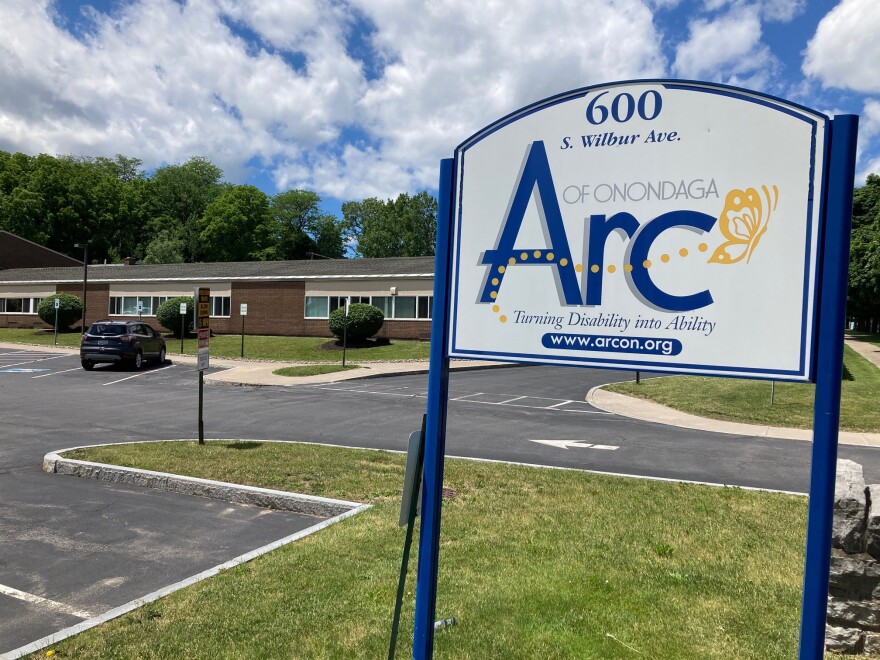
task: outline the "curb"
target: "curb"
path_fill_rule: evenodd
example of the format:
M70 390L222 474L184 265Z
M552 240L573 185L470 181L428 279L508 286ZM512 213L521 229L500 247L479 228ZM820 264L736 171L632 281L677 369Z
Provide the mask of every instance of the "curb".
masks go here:
M85 447L75 447L48 453L43 459L42 468L45 472L91 479L112 483L146 487L186 495L195 496L325 518L338 516L362 506L360 503L287 492L132 468L124 468L110 465L65 458L60 453Z
M214 374L206 375L204 381L206 385L226 387L293 387L301 385L324 385L359 380L378 379L388 377L410 375L419 375L429 373L428 363L424 366L411 369L353 375L335 380L289 383L272 383L248 382L215 378ZM475 371L506 368L530 367L535 365L520 363L506 363L498 364L488 363L484 365L449 366L451 372ZM279 376L279 378L314 378L312 377L291 377ZM361 363L362 367L371 363ZM237 368L233 366L229 370ZM277 363L283 366L284 363Z

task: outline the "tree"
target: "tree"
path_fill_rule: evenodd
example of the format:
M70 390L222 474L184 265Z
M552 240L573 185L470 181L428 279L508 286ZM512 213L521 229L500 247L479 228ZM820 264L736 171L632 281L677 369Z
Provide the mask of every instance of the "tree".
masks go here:
M320 197L316 192L301 190L290 190L271 197L270 208L276 224L278 255L278 259L307 259L312 257L314 253L331 258L340 258L344 257L343 225L335 216L322 214L320 210Z
M346 202L342 207L345 225L351 239L357 241L356 253L364 257L399 257L430 256L434 255L436 232L437 200L424 191L412 197L405 193L398 196L396 200L381 201L375 198L366 199L361 202Z
M346 317L344 307L339 307L329 314L329 330L340 340L345 336L348 341L360 342L372 336L381 329L384 322L384 314L376 307L362 303L354 303L348 306L348 316Z
M220 182L223 174L221 169L203 157L195 157L180 165L170 165L158 168L150 179L146 192L148 215L152 220L148 229L148 235L157 235L162 229L171 230L184 241L184 257L187 262L203 259L200 242L201 229L199 222L206 209L225 188Z
M65 293L57 293L42 299L37 308L37 313L40 319L48 325L55 326L56 312L54 300L58 299L60 303L57 311L58 327L60 331L68 330L72 324L82 318L82 301L79 297Z
M156 312L156 321L162 326L170 330L174 336L180 336L181 330L181 321L182 319L184 328L188 328L193 321L195 314L194 298L190 296L183 296L171 298L160 304ZM187 314L181 319L180 304L187 303Z
M178 233L171 229L163 229L159 233L146 247L143 263L148 264L159 264L184 263L184 253L185 243Z
M233 261L270 260L276 257L272 220L267 196L256 187L247 185L227 188L215 200L209 204L199 222L201 251L207 261Z
M855 320L858 329L873 332L880 332L880 176L872 174L867 177L866 185L854 191L850 260L849 269L849 285L847 307L847 314Z

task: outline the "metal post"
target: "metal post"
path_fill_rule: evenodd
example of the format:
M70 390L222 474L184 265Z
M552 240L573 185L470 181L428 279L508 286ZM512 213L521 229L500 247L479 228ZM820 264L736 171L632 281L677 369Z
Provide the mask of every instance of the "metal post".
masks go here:
M199 386L198 409L198 445L205 445L204 434L203 409L203 392L204 372L199 369Z
M416 455L416 483L410 494L407 525L404 548L399 576L398 589L396 596L391 635L389 646L388 660L394 660L398 635L400 618L403 600L413 533L417 508L417 500L420 490L421 477L423 470L426 421L426 415L423 415L420 439Z
M53 346L57 346L58 323L58 317L59 309L56 305L55 310L55 318L54 329Z
M775 381L771 381L771 393L770 402L772 406L774 404L775 396Z
M803 660L821 660L824 655L824 647L837 455L845 313L858 117L853 115L840 115L832 119L826 207L823 225L824 241L822 252L816 362L815 366L816 382L810 492L808 515L799 658Z
M244 358L244 348L245 326L245 316L241 314L241 322L242 320L241 329L241 357Z
M184 352L184 337L186 322L185 324L186 314L181 314L181 334L180 338L181 342L180 347L180 352L182 356Z
M344 305L344 316L343 339L343 344L342 367L344 368L346 364L347 336L348 316L349 306L349 302L350 298L346 298L346 301Z
M448 397L449 363L447 348L449 320L450 249L452 226L452 205L454 166L452 159L441 160L438 205L436 253L435 260L434 303L431 332L423 492L422 497L422 517L420 533L412 658L416 660L424 660L433 656L433 648L439 554L440 524Z
M86 315L87 285L88 269L87 271L88 261L88 252L89 242L81 242L75 243L74 247L83 249L83 283L82 306L82 317L81 326L82 334L86 334Z

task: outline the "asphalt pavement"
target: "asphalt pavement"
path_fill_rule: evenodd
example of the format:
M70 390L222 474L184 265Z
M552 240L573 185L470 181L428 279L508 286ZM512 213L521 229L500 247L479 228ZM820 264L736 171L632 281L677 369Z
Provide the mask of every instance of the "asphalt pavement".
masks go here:
M0 345L0 409L7 428L0 450L0 582L0 653L163 587L314 524L316 520L258 508L44 473L39 468L44 453L67 447L108 442L189 438L196 436L197 372L191 358L172 355L168 363L133 372L102 366L85 373L70 350ZM537 366L470 370L480 365L461 363L451 373L446 455L659 478L806 493L809 485L810 442L768 437L765 432L726 434L637 419L600 409L587 394L600 384L633 377L633 373ZM270 373L281 365L213 359L205 395L205 433L208 438L303 441L404 451L409 433L419 428L426 401L427 363L390 363L306 380L279 380ZM841 445L840 456L863 463L867 481L880 482L880 455L872 445Z

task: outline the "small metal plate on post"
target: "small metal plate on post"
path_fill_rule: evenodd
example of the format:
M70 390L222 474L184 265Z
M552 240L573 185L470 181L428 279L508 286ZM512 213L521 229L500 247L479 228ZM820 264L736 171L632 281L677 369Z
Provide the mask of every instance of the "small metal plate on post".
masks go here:
M399 522L399 526L403 527L407 525L408 521L413 490L418 489L420 495L422 480L422 474L416 474L417 466L416 467L418 449L421 437L421 432L417 431L410 434L409 439L402 497L402 502ZM416 510L416 515L420 514L420 496L419 496L417 501Z

